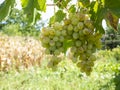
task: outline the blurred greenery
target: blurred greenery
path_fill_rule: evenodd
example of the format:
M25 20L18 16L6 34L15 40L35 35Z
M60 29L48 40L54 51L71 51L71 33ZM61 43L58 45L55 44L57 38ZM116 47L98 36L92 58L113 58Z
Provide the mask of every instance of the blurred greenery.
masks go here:
M0 22L0 30L1 32L10 36L10 35L15 36L15 35L24 36L28 36L39 37L40 32L40 28L45 25L44 24L44 23L39 21L35 24L34 25L30 25L27 21L26 15L24 14L22 10L14 9L11 11L10 17L9 15L8 19L4 20L5 21Z

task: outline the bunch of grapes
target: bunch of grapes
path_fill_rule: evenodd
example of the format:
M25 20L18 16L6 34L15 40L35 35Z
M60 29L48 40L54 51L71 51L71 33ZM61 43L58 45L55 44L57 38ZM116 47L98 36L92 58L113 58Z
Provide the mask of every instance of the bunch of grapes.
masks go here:
M72 54L71 60L75 63L76 63L77 67L81 68L81 71L85 72L88 75L90 75L91 70L92 72L92 67L94 66L94 62L96 59L96 58L93 54L96 50L97 49L101 48L101 43L100 39L102 35L99 32L95 31L93 23L90 19L88 15L80 12L78 12L73 14L73 13L69 15L68 20L67 18L64 22L64 27L67 27L67 32L71 33L68 35L70 36L73 42L73 43L70 49L70 50Z
M62 24L57 22L55 23L50 27L43 28L41 32L41 40L42 44L46 49L46 53L54 55L53 57L52 55L52 60L50 60L49 67L56 66L61 60L58 59L58 55L61 53L65 52L64 46L63 46L65 41L67 40L71 40L72 42L71 46L68 47L70 47L70 51L72 54L71 60L76 63L77 66L84 72L88 75L90 75L90 73L92 70L93 64L94 66L94 60L95 62L96 58L93 54L96 50L97 49L101 48L101 44L100 37L101 39L101 34L94 29L94 27L93 23L90 19L88 15L80 12L76 12L78 13L70 13L67 19L64 20L64 24L62 26ZM57 64L53 64L56 62L57 60Z
M65 36L67 35L66 31L63 30L63 25L60 23L57 22L55 23L51 26L49 27L50 26L42 28L40 38L41 42L43 47L46 48L45 51L45 53L49 55L49 54L52 55L50 58L51 59L49 63L48 62L48 67L54 69L56 68L57 64L61 61L59 55L64 52L63 44L65 40Z

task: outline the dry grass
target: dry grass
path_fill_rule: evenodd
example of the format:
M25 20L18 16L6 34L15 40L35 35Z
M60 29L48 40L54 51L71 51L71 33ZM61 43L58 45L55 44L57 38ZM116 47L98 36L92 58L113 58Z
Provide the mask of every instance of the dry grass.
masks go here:
M18 69L16 70L28 68L34 65L40 65L41 63L42 58L43 60L44 54L44 48L41 47L41 43L37 40L34 39L30 37L21 37L15 36L17 37L10 37L3 35L5 36L1 35L3 36L0 36L0 71L5 71L10 69L14 67L14 68Z

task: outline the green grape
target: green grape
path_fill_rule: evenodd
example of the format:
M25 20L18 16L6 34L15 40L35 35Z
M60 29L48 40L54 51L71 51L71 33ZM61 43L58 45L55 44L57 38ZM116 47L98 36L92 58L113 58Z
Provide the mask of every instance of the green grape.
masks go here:
M84 22L85 26L88 26L86 27L93 30L94 29L93 24L94 23L90 20L85 20Z
M78 13L77 16L80 22L84 21L85 19L85 14L81 13Z
M58 42L55 43L57 47L61 47L62 45L62 43L58 41Z
M67 33L68 35L66 36L71 36L73 33L73 31L67 31ZM70 37L70 38L71 38L72 37Z
M84 28L83 33L85 35L86 35L90 34L90 30L88 28Z
M49 49L45 49L45 54L50 54L50 50Z
M49 46L50 51L55 51L56 49L56 47L55 46L51 46L50 48Z
M61 31L56 30L55 33L56 36L60 36L61 35Z
M94 46L90 43L88 43L87 48L87 49L91 50L93 47Z
M70 24L69 24L67 29L68 31L72 31L73 30L73 26Z
M51 40L50 39L49 45L51 46L55 46L55 41Z
M84 36L82 29L81 31L80 29L79 34L80 38Z
M60 22L55 22L53 26L55 30L62 30L62 24L58 23Z
M61 60L59 57L55 56L52 57L53 63L54 66L58 64Z
M95 61L96 59L97 58L93 55L92 54L89 58L90 61Z
M49 61L47 65L48 68L52 68L53 66L53 61Z
M61 48L60 46L59 51L63 53L64 52L64 48L62 46Z
M64 37L65 36L60 36L59 39L60 42L63 42L65 40Z
M79 47L79 49L78 47L79 53L84 53L84 51L83 47Z
M49 44L43 43L41 43L44 48L48 48L49 46Z
M74 32L79 32L79 31L78 27L74 27Z
M79 58L81 59L79 60L86 60L87 58L86 54L84 53L82 53Z
M77 40L75 43L76 46L79 47L82 45L81 41Z
M81 30L85 27L84 26L83 22L79 22L77 25L77 27L80 31Z
M79 34L76 32L74 32L73 35L73 39L78 39L79 38Z
M68 25L72 22L68 19L65 19L64 22L65 25Z
M61 33L63 36L67 36L67 31L66 30L62 30Z
M56 41L58 41L60 39L56 36L54 36L53 40Z
M56 49L54 52L55 55L59 55L60 53L59 49Z
M73 54L74 53L77 51L77 47L73 46L72 46L70 50Z
M78 24L79 20L79 19L73 17L71 21L72 25L74 25L74 26Z
M86 52L86 56L89 56L93 53L92 52L91 50L87 50Z
M55 31L52 27L49 31L49 34L53 36L54 34L55 36Z

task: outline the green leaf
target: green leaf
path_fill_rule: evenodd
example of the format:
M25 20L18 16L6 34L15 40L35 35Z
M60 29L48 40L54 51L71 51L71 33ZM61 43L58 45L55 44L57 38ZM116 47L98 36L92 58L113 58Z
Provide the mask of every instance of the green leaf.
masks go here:
M111 26L114 30L118 31L118 26L119 18L111 12L108 12L106 18L107 24Z
M29 0L27 5L25 5L27 6L23 8L23 9L25 13L26 15L27 13L28 22L30 23L34 23L35 18L34 14L35 15L34 2L34 0Z
M80 3L81 1L81 3L83 7L88 7L86 6L90 5L90 0L78 0Z
M57 6L62 9L66 8L68 4L71 0L54 0L54 4L55 2Z
M45 12L46 10L46 0L37 0L37 2L39 6L37 9ZM35 6L36 6L36 5L35 4Z
M65 54L68 49L69 48L72 46L73 42L72 40L65 40L63 44L64 52Z
M76 8L75 5L72 5L69 9L70 14L71 13L75 13L76 12Z
M21 0L21 4L24 9L27 5L29 0Z
M55 15L51 17L49 23L51 24L55 22L60 22L64 19L66 15L63 11L64 10L58 10L55 14Z
M104 0L104 7L110 11L111 11L116 15L118 15L116 16L120 18L120 0Z
M1 21L7 16L8 16L11 11L11 8L14 6L15 0L5 0L0 6L0 21Z

